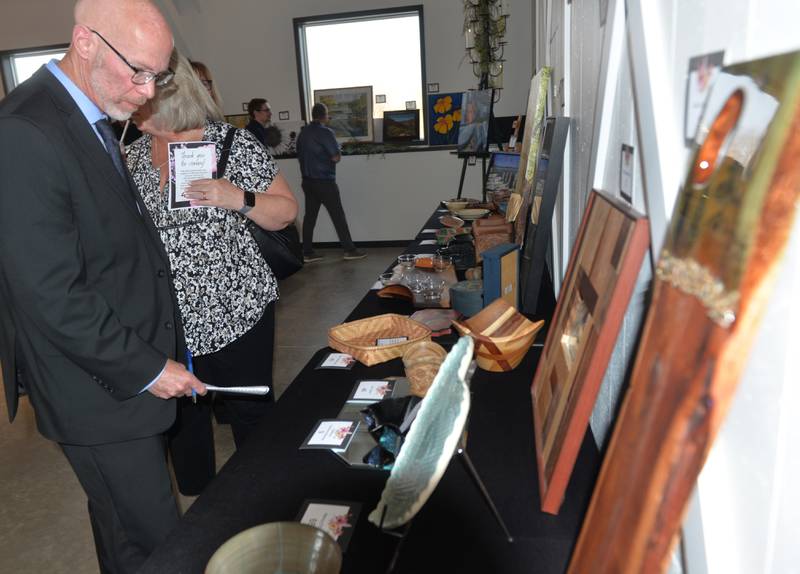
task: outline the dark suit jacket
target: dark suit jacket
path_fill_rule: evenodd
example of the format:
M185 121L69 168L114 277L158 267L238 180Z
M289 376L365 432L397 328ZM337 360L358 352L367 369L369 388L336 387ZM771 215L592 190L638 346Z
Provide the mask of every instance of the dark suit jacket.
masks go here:
M17 405L17 378L21 379L29 394L41 434L61 443L83 445L116 442L153 435L168 429L175 417L175 401L159 399L141 389L159 374L168 357L181 356L183 342L173 293L167 256L144 206L138 212L132 190L119 175L101 142L64 87L44 67L0 102L0 354L10 419L14 417Z

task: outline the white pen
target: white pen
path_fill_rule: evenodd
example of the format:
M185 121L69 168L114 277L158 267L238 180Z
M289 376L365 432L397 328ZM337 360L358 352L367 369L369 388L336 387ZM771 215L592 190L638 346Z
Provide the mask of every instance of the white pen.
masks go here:
M270 386L249 386L229 387L225 387L210 385L206 385L206 390L211 391L241 394L266 395L270 392Z

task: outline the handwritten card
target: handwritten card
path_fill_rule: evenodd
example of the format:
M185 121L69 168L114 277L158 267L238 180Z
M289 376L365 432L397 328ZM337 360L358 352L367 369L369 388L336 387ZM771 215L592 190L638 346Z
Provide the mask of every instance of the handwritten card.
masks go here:
M213 179L216 175L216 147L213 142L203 141L193 142L172 142L168 144L169 182L169 206L171 210L191 208L190 200L184 194L191 182L200 179Z

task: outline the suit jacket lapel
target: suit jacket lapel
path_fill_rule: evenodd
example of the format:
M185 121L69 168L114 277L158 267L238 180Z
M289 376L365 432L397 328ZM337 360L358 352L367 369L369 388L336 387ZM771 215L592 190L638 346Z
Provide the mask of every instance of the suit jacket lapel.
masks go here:
M66 124L69 137L88 163L87 170L100 174L117 195L124 207L135 217L142 220L150 238L164 263L169 266L169 260L160 237L135 185L132 181L124 181L115 168L108 153L99 138L69 94L53 75L45 69L41 69L34 76L42 82L51 94L57 107L66 115Z

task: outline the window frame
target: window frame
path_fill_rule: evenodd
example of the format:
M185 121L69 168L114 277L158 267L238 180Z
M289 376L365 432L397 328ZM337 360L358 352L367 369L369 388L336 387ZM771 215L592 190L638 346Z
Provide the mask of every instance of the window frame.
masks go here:
M44 46L0 51L0 75L2 75L3 89L7 96L17 85L14 71L11 60L15 57L42 54L46 54L50 52L65 52L69 49L69 44L56 44Z
M313 101L313 94L309 94L307 55L305 45L304 27L309 24L340 23L375 19L392 16L414 15L418 17L419 29L421 77L421 93L424 101L427 95L426 85L426 60L423 4L396 7L336 13L297 18L293 18L297 72L301 114L302 120L308 122L310 118L310 105ZM418 102L417 108L426 113L421 114L420 122L425 126L424 138L408 143L412 145L427 145L428 141L427 117L428 113L427 102ZM370 142L380 146L382 142Z

